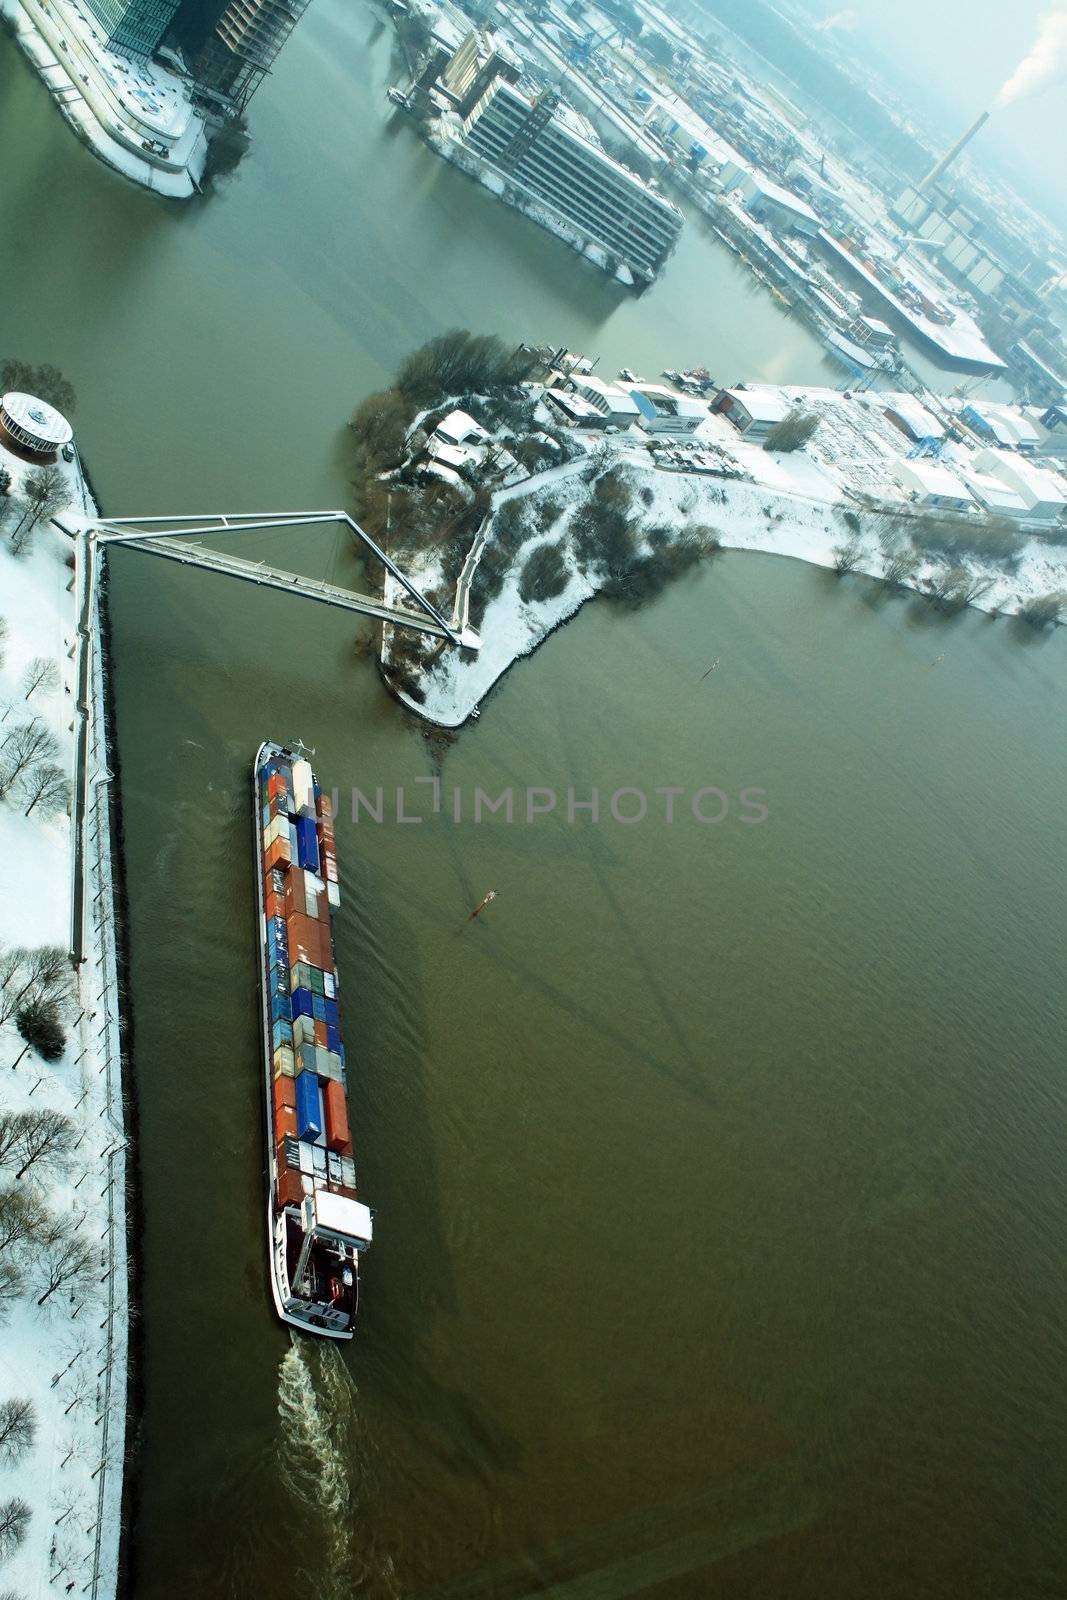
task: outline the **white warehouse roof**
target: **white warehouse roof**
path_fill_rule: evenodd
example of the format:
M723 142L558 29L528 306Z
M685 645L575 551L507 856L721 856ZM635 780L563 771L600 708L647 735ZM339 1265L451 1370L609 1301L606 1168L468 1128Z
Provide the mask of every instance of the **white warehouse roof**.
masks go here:
M902 487L915 491L924 498L952 501L964 505L970 503L972 498L966 485L951 471L945 466L929 459L917 458L897 461L893 469L895 478Z
M735 403L746 411L756 421L773 423L783 419L788 415L791 407L779 391L772 389L747 389L729 389L725 391Z
M978 466L1005 483L1022 497L1029 508L1046 507L1059 509L1067 506L1067 497L1059 480L1047 471L1021 456L990 448L978 452L975 459Z

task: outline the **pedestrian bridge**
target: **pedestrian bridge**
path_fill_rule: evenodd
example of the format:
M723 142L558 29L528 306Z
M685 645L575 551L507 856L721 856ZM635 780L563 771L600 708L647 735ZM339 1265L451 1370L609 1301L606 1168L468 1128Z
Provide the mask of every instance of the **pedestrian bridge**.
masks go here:
M344 511L294 512L106 519L96 524L93 532L98 548L115 544L369 616L393 625L415 629L471 649L479 648L480 637L455 613L447 620L367 532ZM402 606L259 561L249 560L190 540L222 535L293 528L342 525L397 581L414 604Z

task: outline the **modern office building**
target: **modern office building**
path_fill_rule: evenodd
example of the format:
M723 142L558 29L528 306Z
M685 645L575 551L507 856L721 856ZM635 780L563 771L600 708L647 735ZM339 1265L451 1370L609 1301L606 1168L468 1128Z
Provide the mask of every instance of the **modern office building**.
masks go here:
M309 4L309 0L229 0L207 42L195 62L194 75L201 86L243 108L270 70L275 59Z
M664 261L682 228L683 215L670 201L605 153L571 108L561 103L557 90L548 89L536 95L498 75L482 91L462 123L465 144L498 171L528 200L542 201L571 226L642 280L652 279Z
M109 48L133 57L149 57L157 48L171 24L178 5L178 0L85 0L86 7L105 34L105 41Z

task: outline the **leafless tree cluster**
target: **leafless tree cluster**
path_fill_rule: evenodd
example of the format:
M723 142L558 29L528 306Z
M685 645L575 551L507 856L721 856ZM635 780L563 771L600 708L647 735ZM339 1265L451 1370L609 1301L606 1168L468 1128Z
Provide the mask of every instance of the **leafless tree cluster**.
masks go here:
M39 808L43 813L63 811L69 805L70 789L66 773L59 763L60 749L55 736L43 721L35 716L31 720L14 724L0 737L0 799L17 798L27 816ZM46 664L55 672L54 662ZM34 688L41 688L42 679Z
M16 556L27 554L36 530L42 520L46 520L64 507L69 501L68 487L64 474L58 465L50 465L26 472L21 483L24 505L10 536L11 550Z
M61 1012L69 1003L74 990L69 956L58 946L42 946L35 948L13 947L7 950L0 949L0 1025L8 1021L26 1006L46 1004Z
M0 1169L12 1171L17 1182L31 1172L53 1172L64 1167L75 1143L75 1124L66 1114L48 1107L37 1109L0 1113Z

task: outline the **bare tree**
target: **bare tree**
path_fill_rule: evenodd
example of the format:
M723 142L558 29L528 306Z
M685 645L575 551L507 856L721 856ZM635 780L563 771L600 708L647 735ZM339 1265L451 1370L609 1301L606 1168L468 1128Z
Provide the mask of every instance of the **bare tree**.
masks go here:
M834 547L833 552L833 569L839 576L852 572L858 565L864 554L863 547L858 539L852 538L845 543Z
M37 1428L36 1411L32 1400L25 1398L20 1399L12 1398L0 1403L0 1458L10 1463L15 1461L32 1446Z
M18 1548L25 1538L32 1510L27 1503L19 1497L14 1497L0 1504L0 1561L7 1560Z
M0 963L0 979L4 980L0 999L0 1023L9 1019L24 1002L50 1002L60 1007L70 998L72 979L69 955L58 946L43 946L36 949L9 952ZM4 977L3 966L16 957L10 976Z
M19 1121L20 1113L2 1112L0 1116L0 1167L10 1165L14 1153L17 1148L21 1125Z
M27 508L15 531L16 535L25 528L33 529L41 520L50 516L68 503L69 497L65 477L58 465L51 465L32 470L25 475L22 484L27 503Z
M17 1252L20 1247L39 1238L45 1225L47 1213L44 1207L32 1196L19 1189L8 1188L0 1192L0 1253L12 1249Z
M54 762L59 750L55 737L40 719L34 718L31 722L18 725L7 735L2 746L4 753L4 764L0 774L0 798L5 798L11 788L27 770L44 761Z
M980 598L992 587L993 581L992 577L975 577L966 568L958 566L945 566L937 571L931 578L929 597L938 608L947 612L955 612L963 609Z
M66 810L70 801L70 787L66 774L62 768L52 763L43 763L27 773L22 788L22 798L29 800L23 815L28 817L34 809L40 805L45 813L52 814Z
M73 1291L86 1288L92 1280L94 1273L93 1254L88 1244L78 1234L68 1234L46 1249L36 1261L35 1286L41 1290L36 1303L41 1308L58 1289L65 1287Z
M22 1161L15 1175L16 1182L33 1168L52 1170L63 1165L75 1144L75 1124L66 1114L47 1107L37 1111L27 1111L14 1114L21 1121L14 1148L14 1160Z
M899 586L907 583L915 574L920 564L920 559L916 552L905 543L892 531L886 531L879 537L884 560L882 579L887 583Z
M15 1261L4 1258L0 1260L0 1320L5 1319L9 1303L21 1299L24 1288L22 1273L20 1267Z
M59 670L55 660L49 657L37 656L30 661L25 671L22 682L25 700L29 700L32 694L39 690L46 694L54 693L59 686L60 678Z

